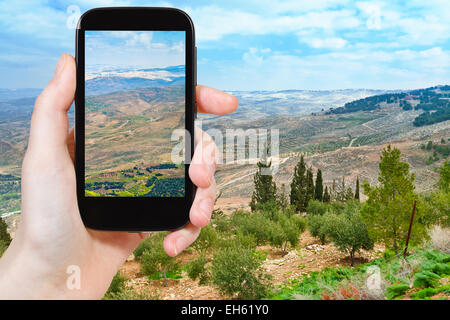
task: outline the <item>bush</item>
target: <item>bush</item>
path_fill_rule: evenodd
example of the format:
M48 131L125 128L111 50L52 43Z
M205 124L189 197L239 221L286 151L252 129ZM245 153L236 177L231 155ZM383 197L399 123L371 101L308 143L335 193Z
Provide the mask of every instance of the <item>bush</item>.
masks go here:
M120 272L121 271L118 271L115 276L114 276L110 285L105 295L106 297L122 292L125 288L125 283L127 279L127 278L122 276Z
M148 291L142 291L138 292L131 288L128 288L124 290L117 293L112 293L103 297L104 300L160 300L161 297L159 295L156 291L156 290L152 292Z
M237 295L241 299L259 299L263 297L268 293L269 287L269 276L265 274L261 266L262 262L250 249L239 247L230 247L219 251L214 254L211 271L212 279L212 283L217 286L221 293L231 296Z
M444 286L437 288L426 288L419 291L411 294L411 298L414 300L423 300L433 296L441 292L445 292L447 295L450 294L450 285L444 285Z
M328 211L329 205L326 203L316 200L311 200L310 202L309 200L308 206L306 210L307 214L312 215L323 215Z
M3 247L4 246L7 248L10 244L12 240L7 230L7 225L5 221L0 216L0 243L3 243Z
M154 233L142 241L134 251L133 253L136 260L140 260L140 258L144 252L144 251L149 250L151 250L157 243L162 242L164 238L167 233Z
M343 252L349 254L351 259L351 266L354 266L354 255L362 249L369 250L373 249L374 244L372 240L370 239L367 228L360 215L358 206L356 206L350 202L346 206L343 214L337 215L333 215L330 222L325 228L325 232L336 246Z
M393 299L397 297L405 294L409 288L410 287L406 284L396 284L394 285L388 286L386 289L386 298L389 300Z
M249 214L248 213L241 216L233 217L237 224L238 232L240 232L244 235L252 235L256 238L257 245L262 245L270 240L270 230L272 227L273 222L259 213L255 213Z
M209 274L208 270L206 268L207 261L205 257L202 255L196 259L190 262L187 266L186 271L189 277L190 278L195 281L195 280L199 279L201 285L206 284L209 280L210 275Z
M7 248L7 247L1 240L0 243L0 259L6 250Z
M304 218L299 215L295 214L297 215L292 215L290 218L293 223L295 224L298 229L300 233L303 233L307 226L307 219Z
M146 249L140 257L141 265L141 270L143 274L150 276L160 273L164 280L164 286L167 286L167 272L176 273L179 269L179 264L176 258L171 257L167 255L163 247L163 240L162 238L158 241L154 241L150 249Z
M242 234L244 233L238 232L235 239L235 244L244 248L252 249L256 248L257 244L257 241L254 235L250 234L246 235Z
M415 279L413 284L415 288L426 287L435 287L439 282L440 276L430 271L420 271L415 274Z
M214 228L210 225L207 226L202 228L200 233L198 237L194 243L193 242L192 247L198 251L203 252L213 247L217 244L218 238L217 233Z
M335 214L329 213L326 214L322 216L312 216L308 218L308 227L310 232L312 236L319 238L322 244L326 244L327 237L332 221L334 218Z

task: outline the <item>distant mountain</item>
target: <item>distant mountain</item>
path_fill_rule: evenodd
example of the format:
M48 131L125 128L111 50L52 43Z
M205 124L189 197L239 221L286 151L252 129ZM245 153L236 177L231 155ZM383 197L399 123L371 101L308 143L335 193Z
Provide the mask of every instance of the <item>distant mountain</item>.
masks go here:
M86 96L90 96L99 95L126 90L153 87L161 87L175 85L182 85L185 81L185 66L170 66L165 68L148 68L142 69L128 68L98 69L98 71L91 71L86 74L85 92Z
M424 89L420 89L399 93L388 93L369 97L349 102L342 107L332 108L326 113L331 114L342 114L363 111L372 111L380 109L384 107L389 107L394 105L402 107L404 111L413 110L423 110L424 112L417 116L412 123L416 126L422 126L440 122L450 120L450 85L437 86Z
M5 101L18 99L27 98L33 98L39 95L42 90L42 89L31 88L11 89L4 89L0 88L0 102Z
M226 122L228 127L233 126L235 121L250 121L278 116L291 116L315 113L327 110L331 107L337 108L343 106L345 103L370 96L381 94L392 91L381 90L359 89L345 89L341 90L293 90L271 91L228 91L239 99L239 107L234 113L227 115L207 115L203 114L199 116L207 126L213 126L219 122L222 123Z

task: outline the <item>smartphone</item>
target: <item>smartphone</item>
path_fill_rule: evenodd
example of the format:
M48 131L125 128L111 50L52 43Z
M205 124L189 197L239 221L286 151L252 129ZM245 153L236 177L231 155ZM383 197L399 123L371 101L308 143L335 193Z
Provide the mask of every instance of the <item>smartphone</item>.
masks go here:
M195 90L196 80L196 54L194 26L189 16L183 11L171 8L127 7L90 9L80 17L76 31L77 87L75 101L75 159L78 205L83 222L89 229L136 232L176 230L189 223L189 211L192 204L195 190L188 173L194 145L194 120L196 116Z

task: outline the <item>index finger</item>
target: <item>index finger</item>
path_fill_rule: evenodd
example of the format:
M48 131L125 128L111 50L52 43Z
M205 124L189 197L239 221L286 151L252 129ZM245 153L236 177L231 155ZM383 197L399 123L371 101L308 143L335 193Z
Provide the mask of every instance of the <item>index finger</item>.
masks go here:
M213 88L201 85L197 85L196 88L197 112L204 113L216 114L220 115L227 114L233 112L237 108L238 104L237 98L232 95Z

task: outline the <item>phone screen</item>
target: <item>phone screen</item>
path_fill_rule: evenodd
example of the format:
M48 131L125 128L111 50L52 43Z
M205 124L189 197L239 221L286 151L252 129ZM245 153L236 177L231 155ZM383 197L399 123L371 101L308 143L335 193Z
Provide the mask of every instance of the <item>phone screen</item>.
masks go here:
M172 150L179 142L172 139L173 130L185 128L185 71L185 31L127 31L85 30L85 197L185 197L185 168L183 162L178 163L171 158Z

